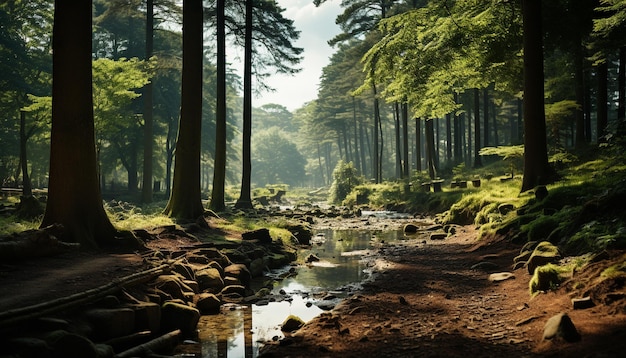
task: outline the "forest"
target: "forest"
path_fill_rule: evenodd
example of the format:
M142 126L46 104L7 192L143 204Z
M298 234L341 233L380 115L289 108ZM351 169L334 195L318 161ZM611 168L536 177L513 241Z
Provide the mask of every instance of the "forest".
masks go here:
M183 226L173 234L220 246L226 237L267 231L295 238L299 246L311 244L296 233L311 232L315 220L335 215L348 220L363 210L386 210L431 218L453 236L450 225L476 228L475 239L521 246L546 241L563 256L583 257L572 273L609 251L607 264L622 296L625 267L626 219L621 203L626 198L624 149L626 141L626 1L620 0L340 0L341 12L335 20L342 32L327 41L334 51L319 79L317 98L292 111L280 104L252 105L259 94L274 91L266 81L277 74L296 75L306 54L297 44L300 34L294 21L285 16L289 1L261 0L98 0L71 2L60 0L11 0L0 3L0 257L9 260L51 255L48 248L29 240L22 251L19 240L39 233L85 252L157 250L154 231ZM281 207L325 208L326 213L293 222L279 212ZM288 263L293 247L283 236L283 248L265 248L264 267L273 268L266 258L280 256L275 265ZM530 283L531 294L556 288L566 281L561 277L546 284ZM329 6L328 0L310 0L315 7Z

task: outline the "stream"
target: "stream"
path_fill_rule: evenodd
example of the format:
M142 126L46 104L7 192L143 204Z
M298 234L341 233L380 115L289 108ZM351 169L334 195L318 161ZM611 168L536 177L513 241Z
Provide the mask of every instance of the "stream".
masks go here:
M289 315L294 315L307 322L321 313L331 309L343 299L359 291L363 282L370 278L367 258L381 245L402 239L404 235L402 230L343 230L324 229L316 232L312 239L310 248L299 250L298 257L305 259L311 254L320 259L303 265L287 267L267 273L266 277L256 283L255 291L260 288L270 279L274 280L269 297L252 305L238 304L225 304L218 315L202 316L198 325L198 340L185 342L189 346L184 349L185 353L175 357L211 357L248 358L257 357L262 346L266 342L283 338L284 334L279 327ZM390 215L387 213L372 213L369 215Z

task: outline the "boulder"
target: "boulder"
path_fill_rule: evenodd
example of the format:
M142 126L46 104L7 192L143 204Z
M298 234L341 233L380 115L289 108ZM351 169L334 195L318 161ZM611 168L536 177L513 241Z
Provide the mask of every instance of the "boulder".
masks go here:
M203 315L208 314L215 314L219 313L222 301L216 295L209 293L201 293L196 296L195 300L196 302L196 307Z
M246 265L242 264L233 264L225 267L224 272L225 276L234 277L238 279L245 287L249 287L252 277L252 276Z
M408 224L404 225L403 232L406 233L416 233L419 229L417 225L408 223L410 224Z
M511 279L515 279L515 275L513 273L509 272L501 272L499 273L493 273L489 275L489 281L494 282L499 282Z
M196 272L196 278L200 291L204 291L207 290L213 292L219 292L224 286L224 281L221 274L219 270L215 268L209 267Z
M292 332L297 330L302 327L305 323L302 319L296 316L292 315L290 315L285 319L281 325L281 331L286 332Z
M183 287L183 283L179 276L175 275L160 275L155 279L154 283L154 287L168 294L174 298L185 299Z
M242 239L246 241L255 241L261 244L268 244L272 242L272 239L269 230L266 228L263 228L259 229L242 233Z
M226 295L237 294L243 297L246 293L246 289L244 286L240 285L231 285L223 288L221 292L222 295Z
M162 309L162 331L172 331L178 329L186 336L193 336L200 318L200 312L198 309L182 304L170 301L163 304Z
M151 302L141 302L139 303L130 305L129 308L133 309L135 313L135 330L139 331L148 330L152 332L158 332L160 328L161 320L161 308L159 304Z
M264 271L267 265L266 264L264 259L262 258L258 258L253 260L250 264L250 272L253 278L254 277L259 277L263 276Z
M92 326L94 336L101 340L106 340L117 337L128 335L132 333L135 326L135 311L130 308L115 308L111 309L107 308L97 308L85 312L85 320Z
M556 265L548 264L548 265L540 266L536 268L534 274L529 283L529 287L531 295L533 295L541 291L547 291L558 286L562 282Z
M544 327L543 340L551 340L557 338L561 338L568 342L575 342L580 341L581 337L575 326L571 320L567 313L560 313L550 318L546 323Z
M86 338L86 337L64 331L53 331L45 338L52 351L51 357L68 357L95 358L99 357L97 349L93 342Z
M539 266L545 265L549 263L555 263L561 259L561 255L558 248L554 245L547 241L543 241L538 244L533 251L528 260L526 264L527 269L529 274L534 274L536 268Z

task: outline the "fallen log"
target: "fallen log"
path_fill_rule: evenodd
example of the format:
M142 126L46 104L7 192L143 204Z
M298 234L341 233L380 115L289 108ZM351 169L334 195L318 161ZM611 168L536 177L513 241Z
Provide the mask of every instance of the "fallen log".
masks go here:
M147 342L139 345L117 354L113 357L119 358L142 357L154 353L166 351L170 351L177 345L182 331L178 329Z
M123 288L135 285L149 280L153 277L159 275L169 269L170 264L163 264L151 269L139 272L114 280L107 284L99 287L61 298L21 308L6 311L0 313L0 329L28 320L37 318L75 306L93 302L103 297L114 293Z

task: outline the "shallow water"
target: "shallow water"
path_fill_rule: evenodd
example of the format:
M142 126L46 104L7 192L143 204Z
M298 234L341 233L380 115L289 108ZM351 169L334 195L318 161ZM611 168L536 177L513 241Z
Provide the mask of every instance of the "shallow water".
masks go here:
M397 240L403 237L402 231L391 230L380 232L358 230L321 230L313 237L310 249L303 249L298 252L299 257L306 258L310 255L315 255L319 260L296 268L297 275L277 280L272 289L273 302L266 301L251 305L224 305L220 314L202 317L198 326L199 332L199 342L189 342L186 353L177 357L257 357L262 343L284 337L284 333L280 331L281 324L290 315L299 316L305 323L318 315L326 309L330 309L341 300L359 289L362 282L369 278L365 258L384 243ZM277 278L285 275L289 268L268 273L268 276Z

